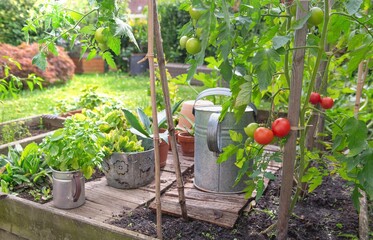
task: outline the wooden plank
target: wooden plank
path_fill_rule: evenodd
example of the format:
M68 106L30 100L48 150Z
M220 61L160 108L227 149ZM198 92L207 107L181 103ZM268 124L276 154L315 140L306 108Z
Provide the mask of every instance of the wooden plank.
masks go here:
M24 239L46 239L50 240L69 239L75 239L78 235L80 240L98 240L107 239L114 240L137 239L155 239L148 236L104 223L76 214L71 211L62 210L53 208L10 195L5 198L0 200L0 229Z
M223 194L206 192L199 190L194 187L192 183L188 183L186 184L185 185L185 195L187 199L203 199L204 201L219 202L227 202L231 204L237 204L242 205L246 204L247 200L247 199L244 198L244 194ZM168 195L173 196L178 196L178 193L176 188L169 190L165 194L166 197Z
M224 227L229 228L233 228L234 225L238 218L238 215L230 212L221 211L213 209L209 209L202 207L196 206L192 206L187 204L188 217L195 219L204 221L208 222ZM162 212L172 215L181 216L181 212L180 207L178 201L170 201L161 199ZM150 206L150 208L155 209L155 205L153 202Z
M190 157L185 157L180 155L182 154L179 154L180 167L181 169L182 174L184 174L186 171L194 166L194 159ZM175 172L175 170L173 164L173 157L172 152L169 152L167 160L166 165L162 170L163 171Z
M92 202L88 200L87 200L84 205L80 206L82 207L66 210L65 211L69 213L73 213L80 216L86 217L86 218L95 220L99 222L104 222L108 219L112 217L114 213L113 211L115 211L115 213L120 212L120 209L116 209L112 207L112 209L103 206L103 205Z
M161 193L162 193L168 189L176 180L176 176L175 173L166 171L161 171L161 175L160 179L161 185ZM143 187L140 187L139 189L148 191L154 193L155 191L155 179L153 182Z

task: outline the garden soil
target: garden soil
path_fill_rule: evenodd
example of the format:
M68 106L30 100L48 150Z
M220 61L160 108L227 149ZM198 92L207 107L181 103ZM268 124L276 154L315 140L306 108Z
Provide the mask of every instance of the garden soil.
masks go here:
M358 231L358 216L350 197L351 188L345 184L345 182L336 176L330 176L324 179L324 183L313 192L306 195L296 206L289 223L288 239L328 239L332 240L337 239L357 239ZM169 216L163 214L162 219L163 235L164 239L192 239L196 240L201 239L251 239L255 240L266 239L275 239L275 230L269 232L265 234L260 234L270 226L275 223L279 207L280 183L281 178L278 176L275 181L270 182L263 197L259 200L250 212L243 212L240 216L233 229L228 229L217 226L213 224L195 220L185 221L181 218ZM118 216L114 216L110 223L114 225L151 236L156 237L156 217L155 212L147 208L140 208L132 212ZM373 230L373 212L370 207L370 229Z

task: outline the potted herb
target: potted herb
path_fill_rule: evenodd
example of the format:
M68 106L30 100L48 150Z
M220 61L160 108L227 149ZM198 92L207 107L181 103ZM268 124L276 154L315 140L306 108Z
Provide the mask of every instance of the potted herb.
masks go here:
M154 162L154 148L151 143L147 144L137 138L138 137L127 129L121 128L115 128L106 134L105 138L102 143L105 156L102 166L103 171L107 179L108 185L116 188L127 189L137 188L151 183L154 179L154 171L155 167Z
M47 136L41 144L42 151L43 151L46 163L51 167L53 174L53 200L54 204L57 208L68 209L78 207L85 203L85 193L84 188L85 182L84 178L89 179L94 171L95 167L100 165L104 156L101 150L101 146L98 144L104 136L100 130L98 125L95 120L82 114L76 114L64 122L64 128L55 131L53 135Z
M131 126L130 131L137 135L145 141L152 141L153 137L154 137L153 132L153 125L152 127L153 122L151 118L146 115L144 111L138 107L137 112L138 118L133 113L126 109L123 110L127 120ZM157 114L157 118L158 120L157 124L159 129L160 135L159 133L160 139L159 147L160 153L160 164L161 168L165 166L167 159L169 147L168 146L169 142L166 120L166 114L165 109ZM173 115L183 101L179 101L173 106L171 110Z

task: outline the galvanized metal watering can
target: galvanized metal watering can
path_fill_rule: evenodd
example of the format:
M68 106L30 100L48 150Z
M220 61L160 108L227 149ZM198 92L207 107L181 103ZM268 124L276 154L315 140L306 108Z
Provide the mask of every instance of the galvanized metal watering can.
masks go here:
M222 107L217 105L212 106L194 106L195 116L195 145L194 184L197 188L205 191L221 193L235 193L242 192L246 186L244 182L248 178L243 177L239 183L234 185L239 169L235 164L235 155L219 165L217 159L223 148L234 142L230 139L229 130L233 130L242 134L245 139L244 127L251 123L256 121L256 109L254 105L248 106L239 122L236 122L233 112L228 112L222 121L218 122L221 113ZM197 97L195 102L205 97L218 95L231 96L231 91L227 88L212 88L201 92Z

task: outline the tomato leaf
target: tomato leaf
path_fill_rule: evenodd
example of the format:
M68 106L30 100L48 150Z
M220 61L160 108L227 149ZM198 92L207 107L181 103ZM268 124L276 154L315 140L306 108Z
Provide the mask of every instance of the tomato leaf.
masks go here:
M115 69L116 67L116 65L113 58L112 54L109 52L107 51L103 53L102 56L111 68Z
M366 139L367 137L368 130L365 123L363 121L355 119L356 118L352 117L347 120L347 121L344 127L344 131L350 136L345 140L347 140L350 151L348 155L350 158L350 156L354 156L362 152L367 145Z
M32 60L32 64L36 65L39 68L44 71L45 71L47 64L46 56L44 52L39 52L38 54L34 56Z
M108 41L107 43L110 49L117 55L121 54L120 53L121 46L121 42L119 38L115 37L110 37L112 36L108 37Z
M364 152L359 158L365 161L365 163L364 167L357 178L360 179L361 183L364 187L367 193L370 197L373 197L373 149L369 149L369 150Z
M240 90L236 99L235 106L236 107L242 106L245 105L245 106L249 104L251 102L252 88L252 78L248 76L249 81L240 85Z
M219 68L224 80L228 82L232 79L232 70L233 70L231 65L230 64L228 60L224 60L226 61L223 61L219 67Z
M116 25L115 37L116 36L128 36L131 42L133 42L138 49L140 50L140 49L136 40L132 32L132 30L131 26L120 19L118 18L114 18Z
M233 142L241 143L243 138L242 134L238 132L231 130L229 130L230 137Z
M89 53L86 59L87 59L87 61L91 60L92 59L97 55L97 51L94 49L92 49Z
M239 147L235 145L231 144L223 148L223 151L219 156L217 160L217 163L221 163L226 161L238 151Z
M276 62L280 61L280 57L277 52L273 49L268 49L264 50L265 49L258 51L254 57L253 56L252 62L254 66L254 71L257 75L258 80L260 89L263 90L267 89L271 82L273 74L276 72Z
M265 188L263 179L259 179L256 186L256 190L257 192L255 200L256 199L257 202L260 199L264 192Z
M276 50L282 47L288 43L291 39L291 37L289 36L275 36L272 40L273 44L273 48Z

